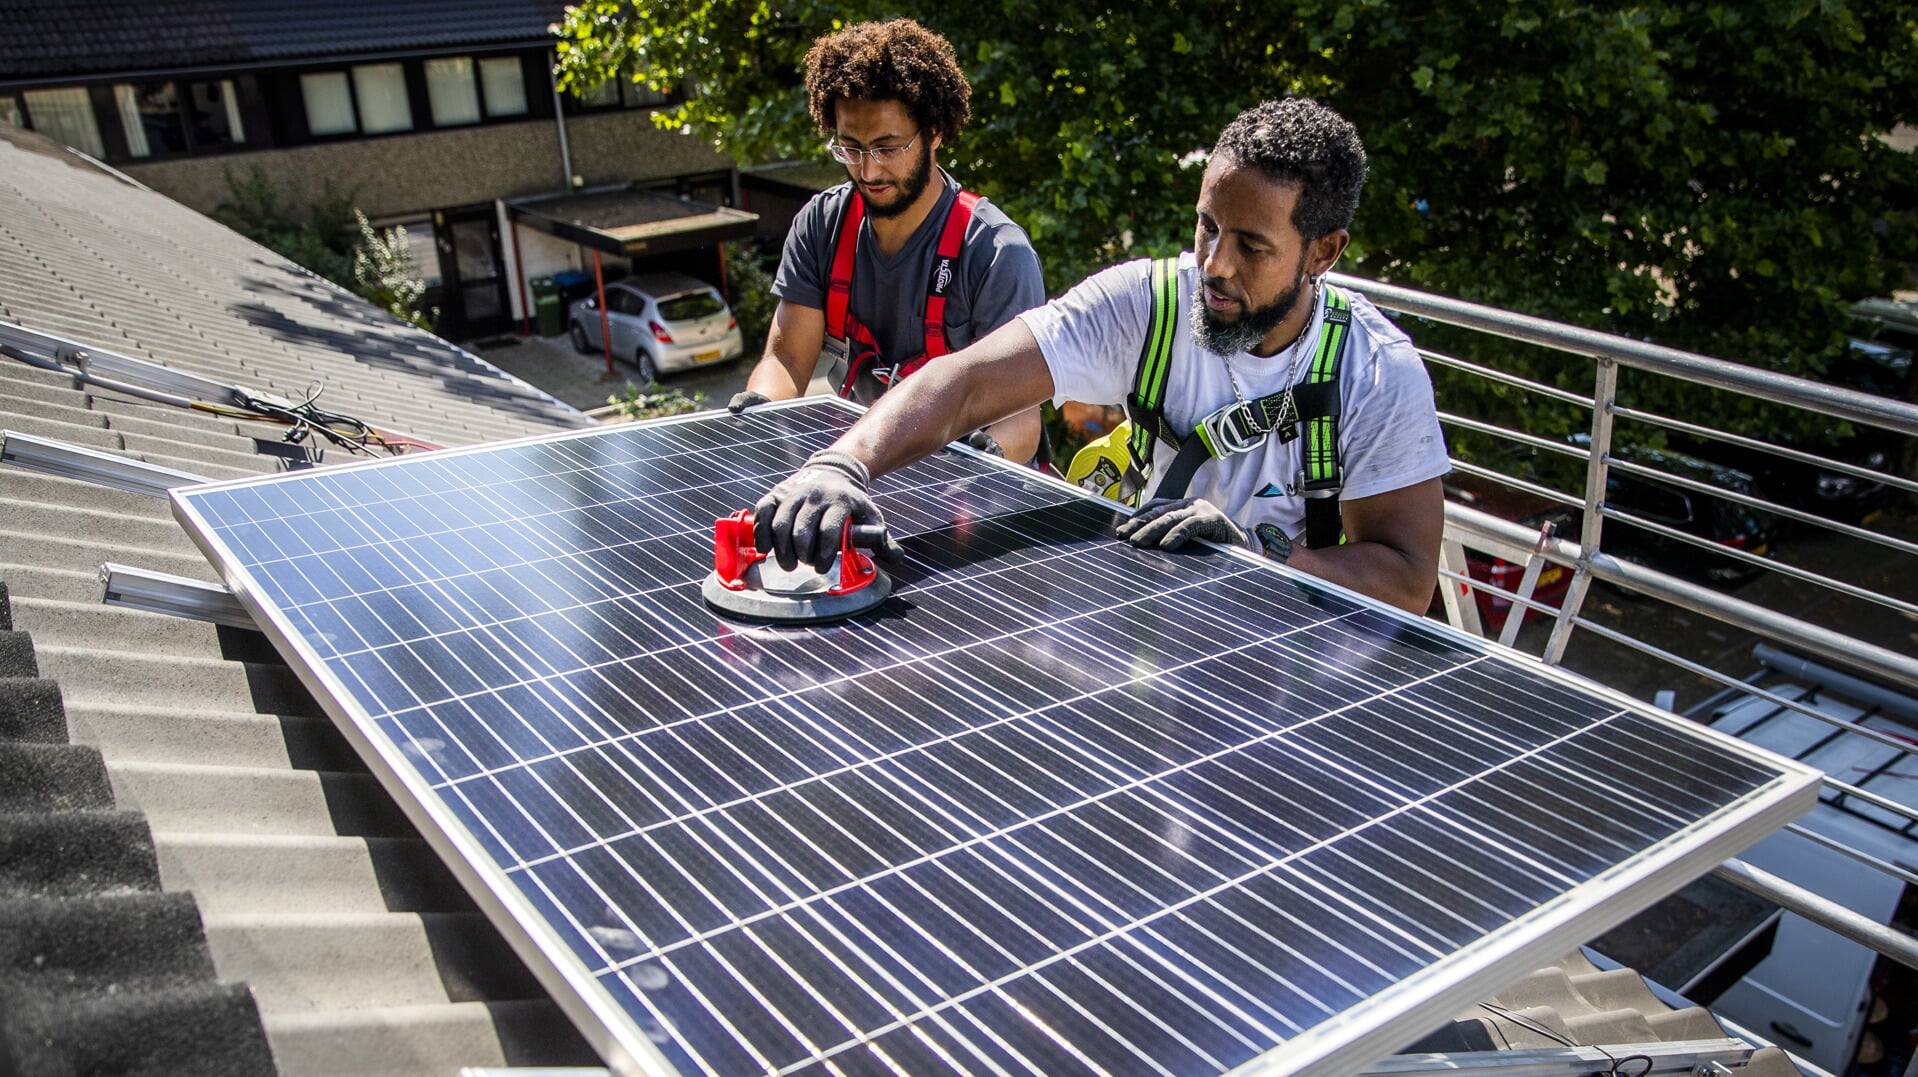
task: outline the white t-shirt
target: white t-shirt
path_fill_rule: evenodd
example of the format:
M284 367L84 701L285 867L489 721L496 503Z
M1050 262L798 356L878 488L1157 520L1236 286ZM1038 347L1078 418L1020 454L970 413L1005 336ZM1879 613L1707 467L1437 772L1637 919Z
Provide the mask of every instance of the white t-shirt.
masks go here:
M1341 369L1340 461L1346 473L1341 499L1357 499L1396 490L1443 475L1450 470L1429 377L1411 341L1364 297L1346 290L1353 309ZM1052 302L1019 315L1035 335L1055 383L1055 403L1072 400L1093 404L1122 404L1134 386L1138 359L1150 319L1149 260L1141 259L1102 270ZM1212 501L1248 531L1258 523L1270 521L1296 537L1303 532L1304 500L1295 493L1305 435L1283 442L1274 434L1248 452L1204 462L1193 477L1186 495ZM1191 251L1178 258L1178 319L1164 399L1165 416L1177 430L1190 432L1203 417L1236 400L1225 359L1196 345L1190 331L1192 298L1200 276ZM1281 391L1304 377L1324 319L1322 301L1297 345L1266 359L1242 352L1229 359L1240 390L1248 402ZM1149 501L1177 452L1156 438L1153 473L1143 498Z

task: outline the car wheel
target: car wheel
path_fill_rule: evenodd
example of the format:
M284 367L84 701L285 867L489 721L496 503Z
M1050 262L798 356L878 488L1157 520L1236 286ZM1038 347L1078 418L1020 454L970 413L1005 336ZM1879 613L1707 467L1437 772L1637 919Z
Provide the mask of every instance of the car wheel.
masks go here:
M657 383L659 374L656 362L649 351L642 346L636 351L635 362L641 386Z
M576 350L583 354L591 354L594 350L582 325L575 320L570 326L570 335L572 343Z

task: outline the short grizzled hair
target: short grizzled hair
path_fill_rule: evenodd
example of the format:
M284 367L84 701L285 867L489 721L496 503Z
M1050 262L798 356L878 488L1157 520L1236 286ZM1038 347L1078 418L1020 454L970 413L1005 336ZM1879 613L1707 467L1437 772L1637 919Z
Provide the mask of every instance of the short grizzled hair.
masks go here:
M903 18L882 22L859 23L817 39L805 58L808 107L822 133L831 136L836 129L836 106L841 99L900 101L922 130L932 131L947 143L955 139L970 116L969 105L970 89L948 41L912 20Z
M1366 176L1367 158L1356 130L1349 121L1311 98L1293 97L1280 100L1268 100L1239 114L1221 133L1213 152L1239 165L1254 168L1276 183L1299 186L1300 193L1291 221L1306 241L1349 227L1358 206Z

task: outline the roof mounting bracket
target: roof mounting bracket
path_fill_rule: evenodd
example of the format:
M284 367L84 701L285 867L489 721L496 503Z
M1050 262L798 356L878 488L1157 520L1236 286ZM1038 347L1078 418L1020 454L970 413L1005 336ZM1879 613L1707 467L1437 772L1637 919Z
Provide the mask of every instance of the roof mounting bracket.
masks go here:
M0 321L0 344L24 353L32 365L61 369L96 382L104 380L185 398L227 403L233 402L234 390L232 386L154 362L133 357L31 329L15 323Z
M79 480L147 496L164 497L175 487L201 484L214 481L206 477L56 440L18 433L10 430L0 430L0 462L60 477Z
M247 630L257 630L257 624L229 590L219 585L140 568L106 562L101 565L102 601L108 605L164 614Z
M1756 1048L1741 1039L1720 1039L1482 1051L1404 1054L1387 1057L1361 1070L1361 1077L1407 1077L1414 1074L1446 1074L1450 1077L1476 1072L1492 1077L1581 1077L1610 1070L1617 1061L1631 1057L1649 1060L1645 1074L1696 1075L1741 1069Z

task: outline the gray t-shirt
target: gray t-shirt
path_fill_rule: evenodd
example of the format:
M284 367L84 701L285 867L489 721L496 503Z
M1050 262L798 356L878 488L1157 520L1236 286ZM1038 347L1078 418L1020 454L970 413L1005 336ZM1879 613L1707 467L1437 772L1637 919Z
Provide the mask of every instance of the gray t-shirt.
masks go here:
M948 290L944 318L949 349L956 351L1046 300L1039 262L1025 231L983 197L976 205L957 261L958 284ZM907 360L925 352L925 304L940 235L960 185L941 169L945 190L929 215L894 258L881 257L869 218L860 225L848 311L867 327L888 364ZM824 311L840 223L854 188L847 182L813 197L793 219L772 290L782 301Z

